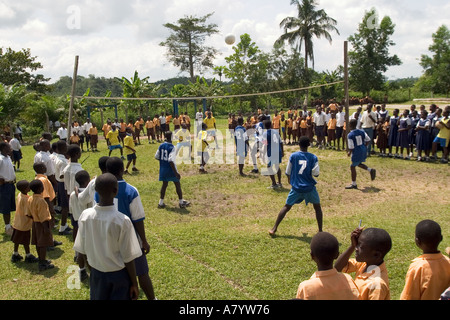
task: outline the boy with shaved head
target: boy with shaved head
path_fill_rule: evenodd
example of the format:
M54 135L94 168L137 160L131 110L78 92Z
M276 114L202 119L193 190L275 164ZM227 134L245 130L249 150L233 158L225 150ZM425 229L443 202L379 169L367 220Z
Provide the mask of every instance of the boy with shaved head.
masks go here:
M390 300L390 292L387 268L384 261L384 257L390 250L392 246L392 241L390 236L387 231L377 228L370 228L366 229L358 228L351 233L351 244L349 248L337 258L335 265L336 271L347 273L355 273L354 281L358 288L361 300ZM355 259L350 259L352 253L355 252Z
M132 222L128 217L117 210L114 205L114 199L118 191L118 185L117 178L109 172L96 178L95 189L99 197L98 203L92 208L84 210L79 219L78 224L79 228L73 249L79 253L79 258L86 258L91 267L90 282L90 300L122 300L137 299L139 292L134 262L142 253Z
M337 239L332 234L325 232L319 232L312 238L310 246L311 252L310 252L312 260L317 264L318 271L315 272L310 279L302 282L299 286L296 298L304 300L359 300L359 292L353 280L349 275L338 272L333 266L333 261L339 256L339 244Z
M417 246L422 250L423 254L412 261L410 265L406 276L405 285L400 298L402 300L439 300L440 296L446 289L450 287L450 260L439 251L438 247L443 238L440 225L436 222L431 220L423 220L417 224L415 232L415 241Z

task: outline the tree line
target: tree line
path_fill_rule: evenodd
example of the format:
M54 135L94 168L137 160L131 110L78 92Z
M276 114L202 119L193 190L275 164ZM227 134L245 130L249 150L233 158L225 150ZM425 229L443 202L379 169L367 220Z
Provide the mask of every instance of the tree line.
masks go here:
M151 83L149 76L141 77L136 69L132 77L122 76L111 78L98 77L94 75L78 76L76 96L123 97L141 98L156 97L196 97L234 95L284 90L329 83L343 80L343 66L337 66L335 70L315 71L314 39L325 38L331 43L333 34L339 34L336 20L328 15L324 9L319 9L316 0L291 0L291 5L296 7L297 15L283 19L280 23L282 34L275 42L270 52L263 52L248 34L241 34L232 48L232 54L225 58L226 65L214 65L218 50L205 44L208 38L219 32L218 25L209 22L214 12L201 17L186 16L172 23L163 24L171 33L160 45L166 48L166 58L186 76ZM389 16L378 19L376 9L371 9L365 13L355 33L348 38L350 44L349 65L350 96L354 98L369 96L379 103L388 95L390 102L410 101L414 97L426 97L441 94L448 96L450 85L450 31L444 24L432 35L431 56L424 55L419 58L424 73L419 79L411 78L388 81L384 75L389 67L402 64L400 58L389 53L391 47L396 44L391 40L395 30L395 25ZM32 136L42 130L42 124L48 120L65 119L68 113L72 78L65 75L53 84L48 84L50 79L37 72L44 67L28 49L16 50L0 48L0 108L1 124L22 119L25 133ZM342 99L344 95L343 84L314 88L305 92L290 92L274 95L265 95L231 99L208 100L209 107L213 107L218 114L237 110L251 111L258 107L312 106L317 100ZM120 103L126 118L171 109L171 101L156 101L135 100L114 102ZM111 103L107 100L94 101L81 98L75 100L75 117L86 116L86 104L99 105ZM208 79L203 76L211 70L215 77ZM197 102L185 102L182 107Z

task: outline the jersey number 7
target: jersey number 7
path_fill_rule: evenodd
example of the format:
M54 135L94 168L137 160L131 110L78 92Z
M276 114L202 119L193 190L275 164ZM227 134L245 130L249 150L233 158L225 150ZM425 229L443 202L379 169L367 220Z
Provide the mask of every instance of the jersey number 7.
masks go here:
M307 161L303 160L299 160L300 169L299 171L299 175L302 175L307 166Z

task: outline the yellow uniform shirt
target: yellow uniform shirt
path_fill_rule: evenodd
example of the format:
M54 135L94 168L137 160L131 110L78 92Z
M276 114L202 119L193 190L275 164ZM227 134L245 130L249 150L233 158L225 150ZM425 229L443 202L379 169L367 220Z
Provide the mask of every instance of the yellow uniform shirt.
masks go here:
M445 139L447 139L447 144L450 139L450 129L448 129L445 127L443 127L439 132L437 136L440 138ZM446 118L448 119L443 119L439 121L445 124L449 124L448 123L450 119L450 118Z
M204 152L206 149L208 145L206 139L207 141L207 136L208 136L206 131L200 131L198 135L197 151L200 152Z
M400 297L401 300L439 300L440 296L450 285L450 262L449 258L440 253L434 254L424 254L413 260L409 267L406 277L405 285Z
M385 263L383 263L379 266L374 266L369 270L365 271L367 264L362 262L358 262L354 259L350 259L346 267L341 271L345 273L356 273L354 281L360 293L360 300L390 300L390 292L388 275Z
M207 130L215 129L215 128L214 124L215 126L216 121L214 117L210 117L212 118L206 118L205 117L204 122L207 126Z
M16 199L16 213L15 213L13 225L14 229L21 231L27 231L31 230L33 220L29 218L28 213L28 202L29 196L20 192L19 193Z
M182 129L180 130L178 130L175 134L175 139L178 140L179 143L185 142L189 142L190 140L190 132L188 130Z
M106 137L109 141L111 145L118 145L119 143L119 138L118 140L119 132L118 130L112 131L113 130L109 131Z
M352 278L348 274L340 273L334 268L329 270L315 272L310 279L302 282L298 288L296 298L304 300L359 300L359 292Z
M133 151L129 149L129 148L136 149L135 148L135 144L133 138L133 137L134 136L126 134L128 135L124 138L124 150L126 155L135 153Z

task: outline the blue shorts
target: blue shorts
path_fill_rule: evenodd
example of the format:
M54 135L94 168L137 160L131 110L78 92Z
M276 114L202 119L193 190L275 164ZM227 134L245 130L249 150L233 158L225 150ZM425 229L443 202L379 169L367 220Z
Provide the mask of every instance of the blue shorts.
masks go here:
M286 204L290 206L294 206L293 205L302 203L304 200L306 205L310 203L315 204L320 204L320 200L319 195L315 187L312 191L305 193L301 193L297 192L293 189L292 188L286 200Z
M352 162L351 166L354 167L358 167L359 165L364 163L366 161L356 161Z
M145 254L143 253L142 255L134 260L135 264L136 274L138 276L142 276L148 274L149 270L147 259Z
M437 143L438 144L443 148L447 147L448 143L447 139L436 137L433 142L433 143Z
M122 149L122 147L119 143L119 145L113 145L109 146L109 150L111 151L117 149Z
M135 153L131 153L133 154L128 154L127 156L127 160L130 161L135 160L133 159L137 159L137 157Z

